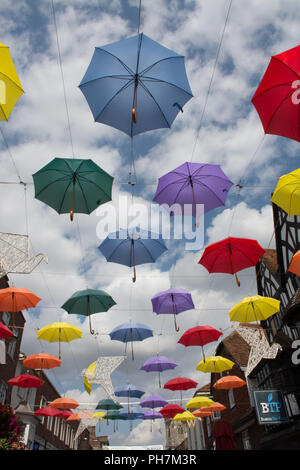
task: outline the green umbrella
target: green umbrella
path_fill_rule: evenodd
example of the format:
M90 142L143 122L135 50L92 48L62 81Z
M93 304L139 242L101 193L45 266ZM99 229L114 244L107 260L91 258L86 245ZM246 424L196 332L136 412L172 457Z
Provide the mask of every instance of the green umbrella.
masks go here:
M107 419L107 421L112 420L114 421L114 431L116 431L115 422L115 421L120 420L126 420L126 417L122 415L119 414L121 413L117 410L109 410L103 417L103 419Z
M65 310L70 314L78 314L82 315L89 316L90 332L94 335L94 331L91 327L91 322L90 315L96 313L105 312L109 310L112 306L116 305L116 303L109 294L101 290L86 289L86 290L77 291L63 304L61 308Z
M119 410L124 407L123 406L117 402L115 402L111 399L106 399L99 401L97 406L96 409L97 410L106 410L107 412L113 410L115 410L113 411ZM107 425L108 423L108 417L106 412L106 416L105 417L107 421Z
M99 206L111 200L112 183L114 178L103 170L90 159L81 159L55 158L33 175L35 190L35 197L56 210L59 214L70 213L71 222L75 213L84 213L89 214Z

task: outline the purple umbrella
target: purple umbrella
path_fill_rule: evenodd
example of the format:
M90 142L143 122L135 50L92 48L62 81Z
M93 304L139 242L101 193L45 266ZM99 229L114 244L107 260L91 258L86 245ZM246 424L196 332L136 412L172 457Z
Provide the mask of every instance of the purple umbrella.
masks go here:
M224 205L228 192L233 184L224 173L221 169L219 165L186 162L170 172L159 178L158 186L153 200L161 204L166 204L170 207L174 204L179 204L183 210L185 205L189 204L192 205L192 215L197 217L197 227L199 224L199 214L197 214L197 204L204 204L204 213L209 211L217 207ZM175 214L183 215L180 208L180 212L174 208L170 208L171 214Z
M151 425L150 430L152 433L152 421L156 420L154 419L159 419L163 418L163 415L160 413L154 410L149 410L145 412L143 416L143 419L147 420L147 419L151 420Z
M157 294L151 299L154 312L158 314L174 314L174 320L176 332L180 330L176 323L176 315L182 312L187 310L194 309L194 304L192 299L191 294L184 289L171 289L164 291Z
M172 369L173 369L179 365L170 359L164 356L158 356L158 355L148 359L143 365L140 369L147 372L158 371L159 382L159 386L161 389L160 372L167 370Z
M162 407L168 404L168 403L166 400L159 396L156 396L152 395L154 396L150 396L143 398L139 404L142 407L147 408L151 408L153 409L158 407Z

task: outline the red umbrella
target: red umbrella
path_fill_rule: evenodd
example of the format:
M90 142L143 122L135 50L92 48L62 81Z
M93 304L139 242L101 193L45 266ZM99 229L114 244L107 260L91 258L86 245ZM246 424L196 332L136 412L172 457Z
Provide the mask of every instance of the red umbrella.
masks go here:
M300 141L300 110L299 89L300 67L300 45L272 57L268 67L256 92L251 100L257 111L261 120L265 133L277 135Z
M60 417L64 418L68 418L74 414L71 411L67 410L60 410Z
M9 329L1 322L0 323L0 339L7 339L12 336L13 336L13 332Z
M178 413L182 413L186 411L184 408L178 405L174 404L175 405L171 404L164 406L163 408L159 410L159 413L165 418L172 418L178 414Z
M237 284L240 285L240 281L237 277L236 272L256 265L258 261L265 252L255 239L240 238L228 237L228 238L210 245L206 248L199 262L201 264L211 273L224 273L235 274Z
M203 350L203 346L211 342L218 340L222 333L210 326L196 326L185 331L181 337L178 341L178 343L182 344L187 347L190 346L202 346L203 358L205 359L204 351Z
M44 407L46 408L42 408L34 412L34 415L39 416L49 416L62 417L61 414L62 412L59 410L55 408L51 407Z
M9 380L8 381L9 385L16 386L24 388L38 388L45 384L44 383L41 379L38 378L38 377L26 374L24 374L15 377Z
M180 392L183 390L188 390L197 386L197 382L194 381L190 379L183 377L178 377L167 382L164 386L165 389L169 389L173 391L180 390ZM181 405L182 403L182 393L180 394L181 400Z
M236 447L234 439L234 433L231 426L226 420L220 419L215 422L212 432L212 436L216 439L216 450L236 450Z

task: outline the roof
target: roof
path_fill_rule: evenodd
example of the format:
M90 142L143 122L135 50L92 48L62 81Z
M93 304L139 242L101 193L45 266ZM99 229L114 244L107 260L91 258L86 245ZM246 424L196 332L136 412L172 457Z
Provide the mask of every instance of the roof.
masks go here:
M250 347L248 343L240 336L238 332L234 331L225 338L220 342L216 350L216 354L220 353L223 346L225 347L234 360L237 365L241 367L246 367L247 365L250 352ZM257 329L257 325L252 325L256 327ZM246 326L250 326L248 323Z
M278 266L277 252L275 249L271 249L267 248L266 250L265 248L265 253L261 258L261 260L266 266L273 275L276 275L278 271L279 265Z
M209 383L201 387L196 390L193 396L195 397L196 396L199 394L210 394L211 388L211 384Z

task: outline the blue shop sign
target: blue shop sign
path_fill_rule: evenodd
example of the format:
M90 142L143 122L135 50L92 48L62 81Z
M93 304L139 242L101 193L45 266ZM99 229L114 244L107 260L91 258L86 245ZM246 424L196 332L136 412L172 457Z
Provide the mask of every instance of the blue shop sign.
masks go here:
M253 392L254 394L255 405L258 422L261 425L273 424L287 422L289 419L287 409L282 392L278 390L257 390Z

